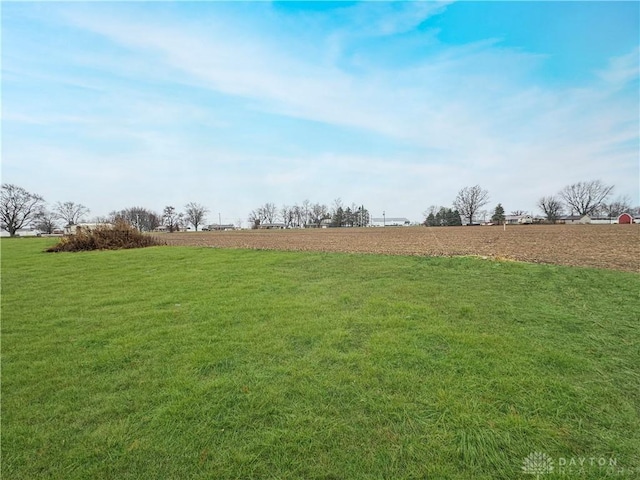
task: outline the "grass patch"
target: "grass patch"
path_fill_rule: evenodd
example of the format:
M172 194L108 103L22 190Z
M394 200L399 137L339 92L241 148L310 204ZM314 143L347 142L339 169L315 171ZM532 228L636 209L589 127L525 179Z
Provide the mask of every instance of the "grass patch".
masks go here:
M632 273L490 261L467 258L431 258L166 247L58 255L41 254L51 239L2 239L2 477L9 479L58 478L288 478L292 479L403 478L491 479L534 478L522 473L523 459L535 451L556 458L612 457L630 479L640 466L640 335L638 329L640 276ZM609 474L604 468L587 466L579 478L604 478ZM565 478L558 469L544 478Z

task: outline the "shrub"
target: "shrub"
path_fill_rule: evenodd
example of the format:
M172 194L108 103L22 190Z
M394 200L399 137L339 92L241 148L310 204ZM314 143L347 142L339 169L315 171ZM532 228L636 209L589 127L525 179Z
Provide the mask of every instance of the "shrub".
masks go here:
M101 226L91 229L81 229L75 234L64 237L59 243L47 249L46 252L66 252L99 250L106 250L138 248L165 244L159 241L154 237L143 234L125 222L118 222L114 226L108 225Z

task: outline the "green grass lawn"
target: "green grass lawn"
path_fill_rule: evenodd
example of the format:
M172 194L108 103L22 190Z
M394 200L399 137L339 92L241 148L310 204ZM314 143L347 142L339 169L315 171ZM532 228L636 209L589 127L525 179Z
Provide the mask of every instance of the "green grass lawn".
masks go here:
M640 478L640 274L460 258L434 258L161 247L133 250L54 254L41 253L51 239L3 239L2 244L2 479L170 479L204 478L227 479L490 479L537 478L522 471L523 461L532 452L543 452L555 461L555 471L539 478ZM560 462L587 458L581 472L561 470ZM615 470L589 464L589 457L615 461Z

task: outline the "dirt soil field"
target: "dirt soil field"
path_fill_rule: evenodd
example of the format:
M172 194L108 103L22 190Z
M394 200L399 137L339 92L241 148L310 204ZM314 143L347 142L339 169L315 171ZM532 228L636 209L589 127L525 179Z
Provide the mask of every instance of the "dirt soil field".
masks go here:
M366 253L398 255L447 256L471 255L531 262L604 268L640 272L640 224L626 225L527 225L476 227L430 227L345 228L290 230L257 230L158 234L159 238L171 245L204 246L227 248Z

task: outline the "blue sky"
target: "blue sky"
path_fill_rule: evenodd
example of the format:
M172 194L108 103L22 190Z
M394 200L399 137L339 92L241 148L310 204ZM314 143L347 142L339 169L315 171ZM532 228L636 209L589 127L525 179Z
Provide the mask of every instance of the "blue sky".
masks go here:
M2 181L17 184L44 196L48 202L73 201L86 205L94 216L137 205L158 211L168 204L180 208L192 200L210 208L209 222L235 222L265 202L290 205L307 200L329 204L335 199L366 206L374 216L404 216L418 222L430 204L450 206L460 188L478 184L490 191L490 210L499 202L508 210L536 211L537 200L577 181L599 179L615 185L615 195L626 195L639 204L639 42L640 4L636 2L279 2L184 2L2 3Z

